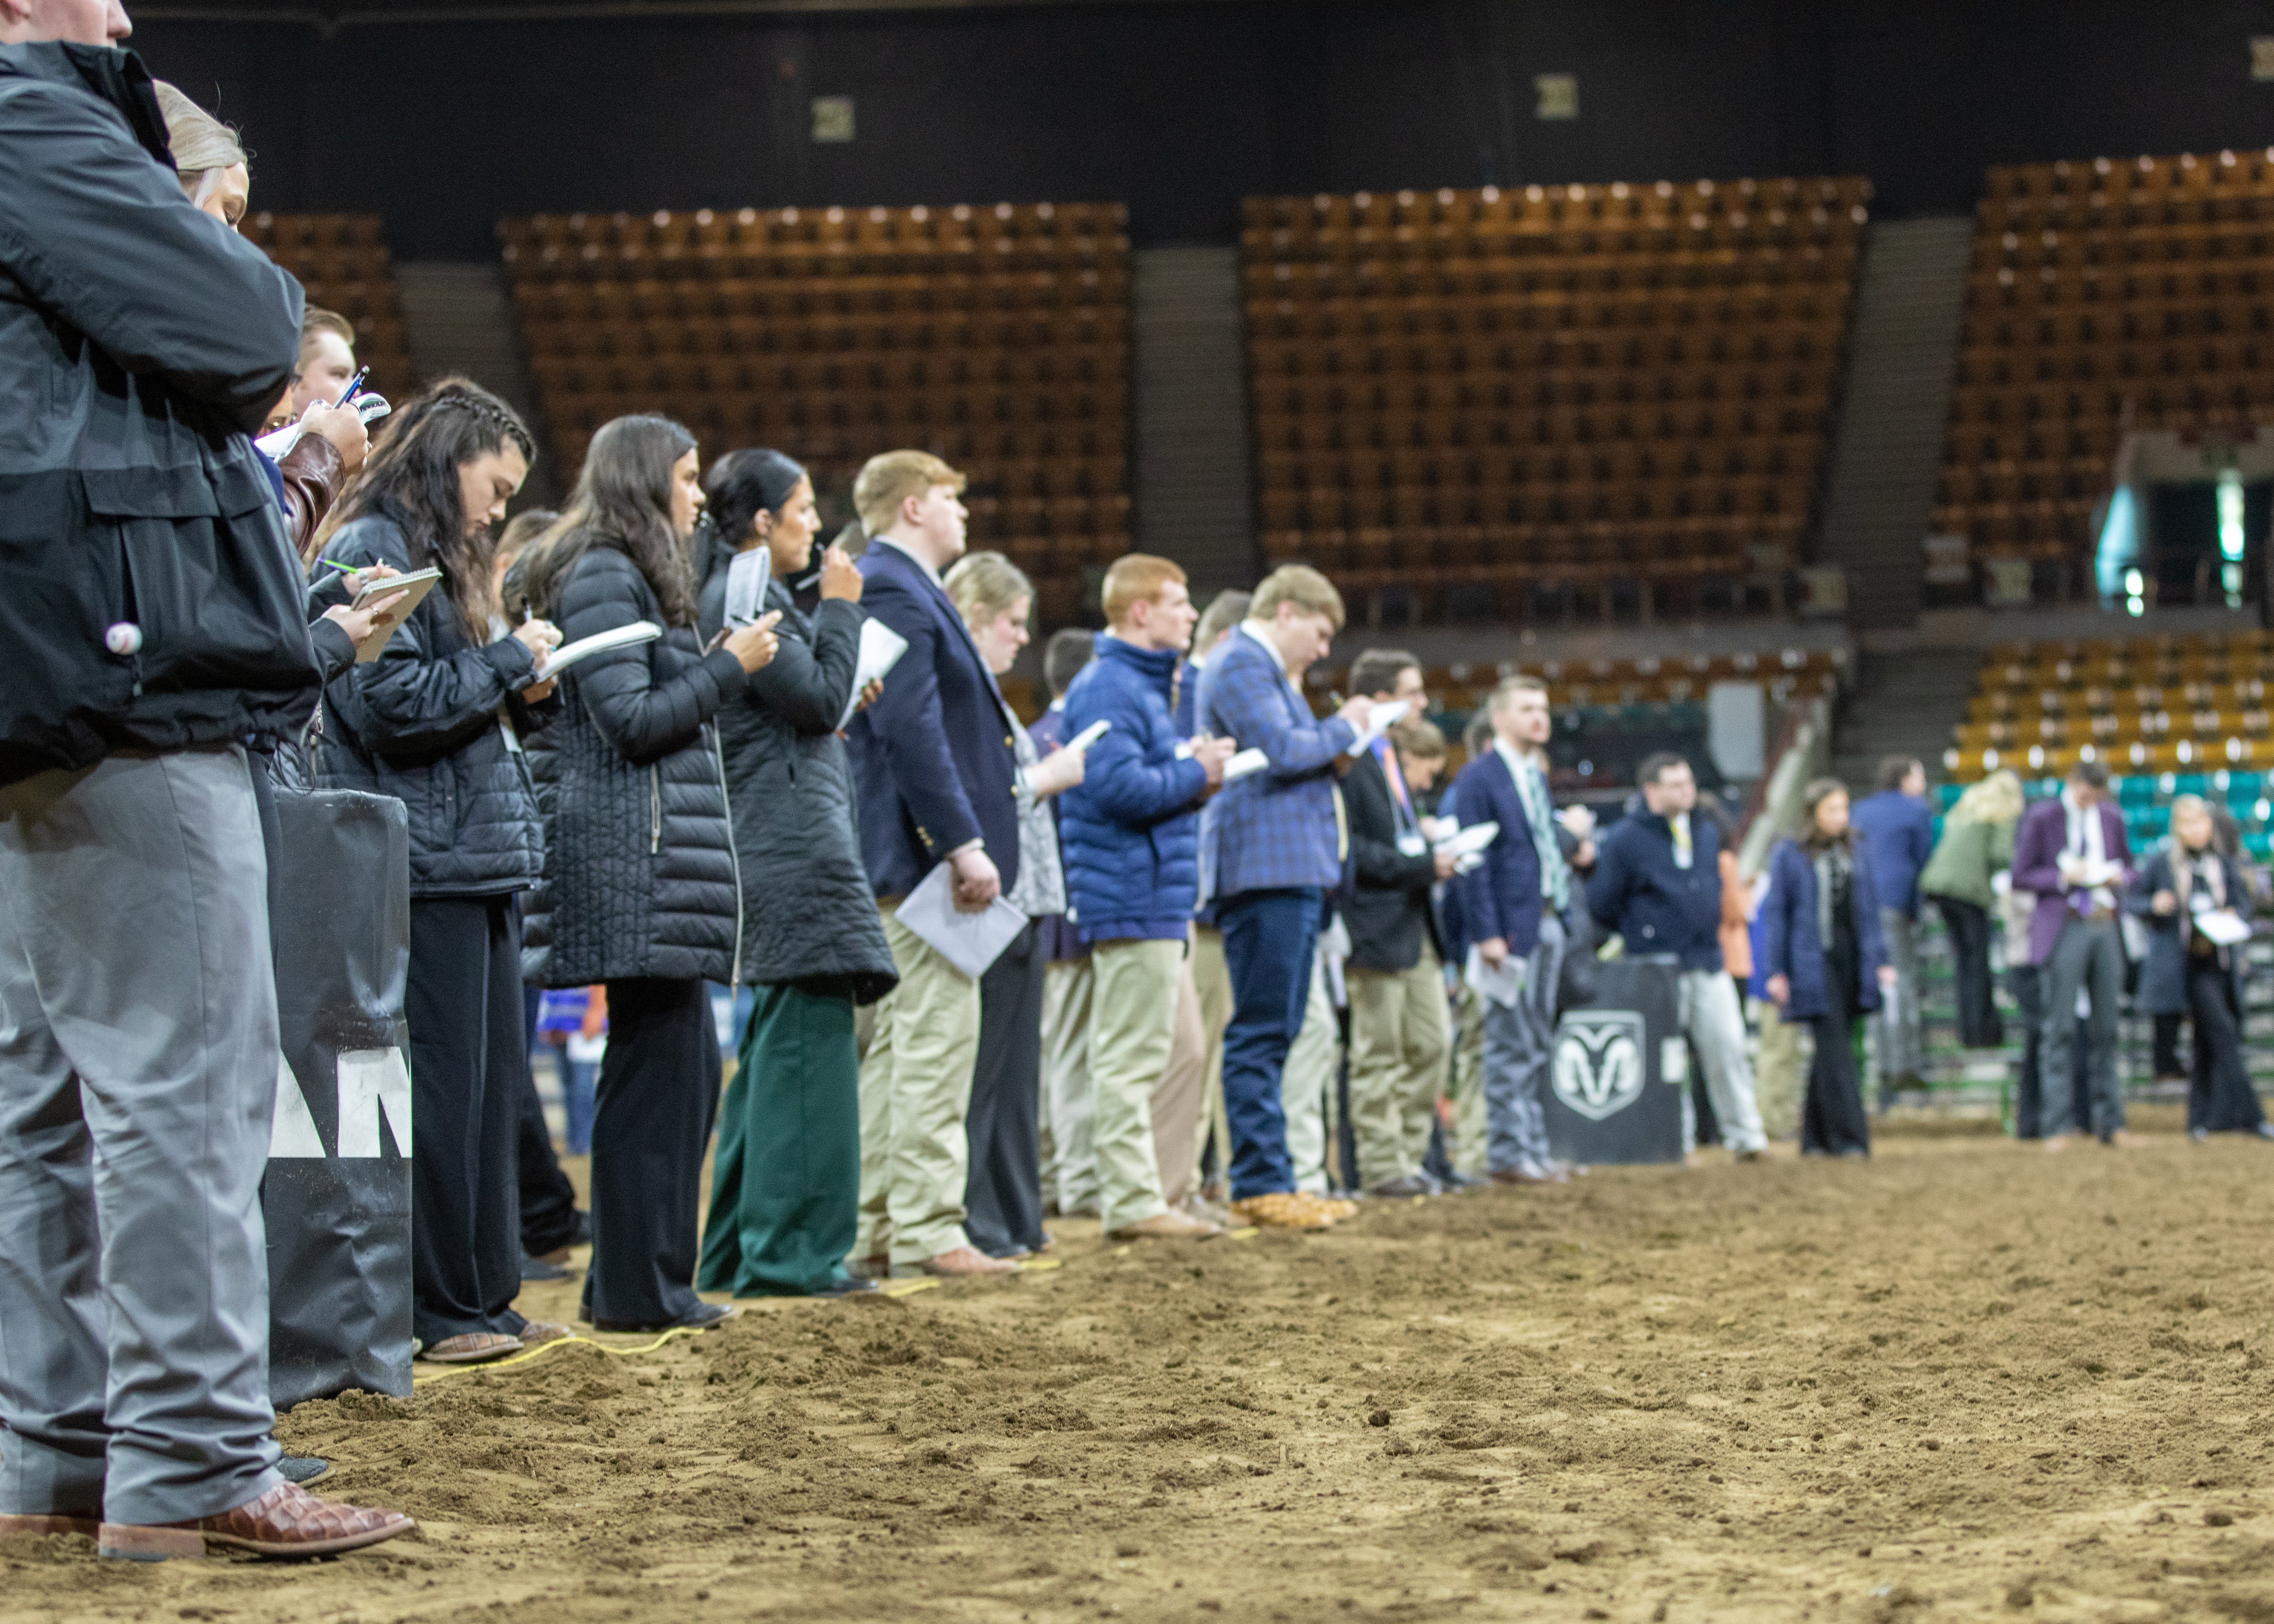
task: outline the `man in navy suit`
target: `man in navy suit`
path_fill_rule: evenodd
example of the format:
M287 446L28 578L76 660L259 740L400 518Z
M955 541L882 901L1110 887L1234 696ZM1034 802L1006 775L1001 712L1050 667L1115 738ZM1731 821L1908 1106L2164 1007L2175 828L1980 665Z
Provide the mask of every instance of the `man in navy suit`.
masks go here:
M1927 777L1923 762L1906 756L1888 756L1879 765L1877 793L1856 803L1850 823L1864 846L1889 962L1897 972L1896 988L1881 1004L1879 1064L1882 1111L1900 1088L1918 1086L1923 1057L1916 936L1920 899L1918 878L1931 854L1934 840L1932 813L1926 800Z
M900 979L896 989L876 1005L874 1032L862 1065L862 1192L855 1260L870 1274L955 1275L1005 1272L1016 1267L978 1252L963 1229L968 1152L965 1124L980 1029L980 986L898 920L899 906L940 862L952 866L954 906L975 913L1016 883L1019 855L1015 748L996 681L941 584L941 572L965 551L964 477L930 453L898 450L870 460L857 478L854 500L872 542L862 560L864 611L908 642L877 698L847 729L864 859Z
M1488 702L1493 741L1457 775L1447 809L1464 827L1490 822L1500 827L1480 865L1453 882L1461 940L1448 945L1460 963L1473 946L1487 969L1497 972L1512 961L1520 967L1522 982L1512 1002L1487 996L1483 1000L1483 1068L1491 1179L1506 1184L1562 1183L1570 1175L1550 1155L1542 1101L1555 1030L1556 995L1567 942L1563 921L1574 883L1556 832L1544 748L1552 727L1546 686L1538 678L1516 674L1501 681Z

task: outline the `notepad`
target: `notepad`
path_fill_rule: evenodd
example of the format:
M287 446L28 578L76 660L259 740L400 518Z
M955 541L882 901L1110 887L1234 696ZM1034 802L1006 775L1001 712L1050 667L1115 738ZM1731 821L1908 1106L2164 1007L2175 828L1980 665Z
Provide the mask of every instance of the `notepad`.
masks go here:
M1354 759L1362 754L1412 710L1412 702L1406 700L1394 700L1376 703L1372 708L1367 723L1344 753Z
M757 545L734 555L730 562L725 596L724 618L727 625L737 628L751 624L760 618L771 575L771 553L764 545Z
M1227 784L1264 770L1269 766L1269 759L1264 751L1256 747L1238 752L1227 760L1223 780Z
M1028 922L1026 915L998 895L983 910L967 913L954 906L953 863L942 861L900 904L897 913L898 921L944 956L960 971L975 979L983 974Z
M442 577L440 568L430 568L371 582L359 590L350 607L358 611L367 609L399 592L408 595L389 612L394 618L389 625L377 629L358 644L357 664L376 662L393 635Z
M1497 968L1486 964L1479 946L1471 946L1464 976L1468 986L1487 1000L1511 1009L1518 1004L1524 986L1527 961L1511 953L1506 956Z
M2251 935L2251 926L2231 909L2214 909L2193 915L2195 929L2217 946L2226 947L2236 945L2248 940Z
M851 695L839 726L840 730L850 724L868 688L890 672L907 649L907 640L878 620L870 619L863 621Z
M664 628L650 621L637 621L565 644L538 663L534 679L538 683L555 679L564 671L593 656L616 649L648 643L660 637Z
M1480 853L1495 840L1500 831L1498 822L1487 821L1466 826L1435 842L1435 851L1458 858Z
M1100 718L1085 728L1073 739L1067 741L1063 748L1074 752L1085 751L1103 736L1111 727L1111 718Z

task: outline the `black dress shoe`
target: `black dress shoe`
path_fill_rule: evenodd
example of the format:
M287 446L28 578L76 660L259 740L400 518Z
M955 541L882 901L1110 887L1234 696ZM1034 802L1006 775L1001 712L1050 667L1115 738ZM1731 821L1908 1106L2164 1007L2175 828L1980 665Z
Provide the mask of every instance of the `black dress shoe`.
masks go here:
M277 1470L287 1481L297 1485L304 1485L325 1476L332 1470L332 1462L324 1458L286 1454L279 1461Z
M533 1256L524 1253L521 1267L521 1280L524 1282L557 1282L573 1278L572 1271Z
M612 1334L659 1334L675 1329L703 1330L712 1328L739 1316L742 1312L738 1306L704 1303L677 1320L660 1322L638 1322L607 1320L592 1320L596 1331Z
M1438 1193L1435 1182L1422 1175L1408 1175L1372 1187L1367 1193L1374 1199L1397 1199L1427 1196Z

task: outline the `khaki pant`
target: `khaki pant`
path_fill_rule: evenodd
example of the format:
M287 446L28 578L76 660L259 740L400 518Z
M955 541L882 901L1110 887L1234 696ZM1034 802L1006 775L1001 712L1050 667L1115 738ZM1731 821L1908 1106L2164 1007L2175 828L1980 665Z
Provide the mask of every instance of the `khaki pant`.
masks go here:
M1205 1126L1195 1147L1194 1180L1198 1181L1200 1159L1209 1145L1213 1142L1217 1179L1229 1190L1230 1142L1223 1086L1224 1041L1235 1006L1221 930L1211 925L1197 925L1194 931L1192 968L1201 1019L1205 1060L1203 1080Z
M969 1153L965 1122L977 1054L981 1011L980 985L898 921L896 903L880 906L885 932L900 978L895 990L875 1005L872 1032L861 1066L862 1184L859 1223L853 1255L857 1260L887 1255L895 1265L915 1264L970 1244L962 1225Z
M1174 1037L1167 1066L1151 1100L1151 1120L1164 1199L1171 1207L1180 1207L1199 1191L1199 1151L1206 1124L1205 1037L1189 951L1178 963Z
M1359 1163L1356 1182L1368 1188L1417 1175L1427 1149L1430 1124L1446 1063L1449 1041L1446 997L1439 959L1425 941L1418 964L1402 973L1351 966L1345 971L1351 1016L1351 1110Z
M1094 979L1092 960L1088 958L1049 964L1045 972L1043 1030L1043 1067L1040 1121L1043 1189L1045 1206L1065 1214L1094 1212L1097 1199L1096 1165L1091 1138L1092 1094L1088 1064Z
M1109 1233L1157 1215L1165 1210L1161 1151L1155 1141L1156 1095L1163 1089L1177 1042L1186 944L1176 941L1121 940L1099 943L1093 947L1094 980L1089 1064L1093 1098L1091 1140L1096 1161L1100 1217ZM1190 1043L1182 1093L1196 1096L1198 1044ZM1197 1026L1196 1001L1190 1012Z
M1808 1023L1785 1021L1773 1002L1758 998L1751 1003L1759 1022L1759 1043L1755 1071L1756 1097L1764 1132L1770 1139L1788 1139L1797 1132L1805 1091L1807 1056L1803 1048Z
M1459 989L1449 1094L1452 1108L1452 1122L1447 1135L1447 1156L1454 1170L1466 1177L1483 1178L1488 1170L1488 1116L1484 1091L1484 998L1464 984Z
M1282 1104L1286 1127L1286 1143L1298 1191L1321 1195L1329 1189L1328 1154L1328 1097L1336 1082L1341 1057L1341 1042L1327 975L1324 951L1316 954L1304 1021L1290 1049L1282 1074Z

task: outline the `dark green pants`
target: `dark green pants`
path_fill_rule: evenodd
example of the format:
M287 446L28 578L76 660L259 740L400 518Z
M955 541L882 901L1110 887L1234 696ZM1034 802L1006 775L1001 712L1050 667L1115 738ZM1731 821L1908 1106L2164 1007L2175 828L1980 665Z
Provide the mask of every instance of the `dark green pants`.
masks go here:
M757 984L755 1005L742 1042L738 1070L724 1097L713 1167L712 1199L698 1278L700 1289L742 1297L809 1294L844 1279L844 1261L854 1243L860 1185L859 1072L853 994L842 981Z

